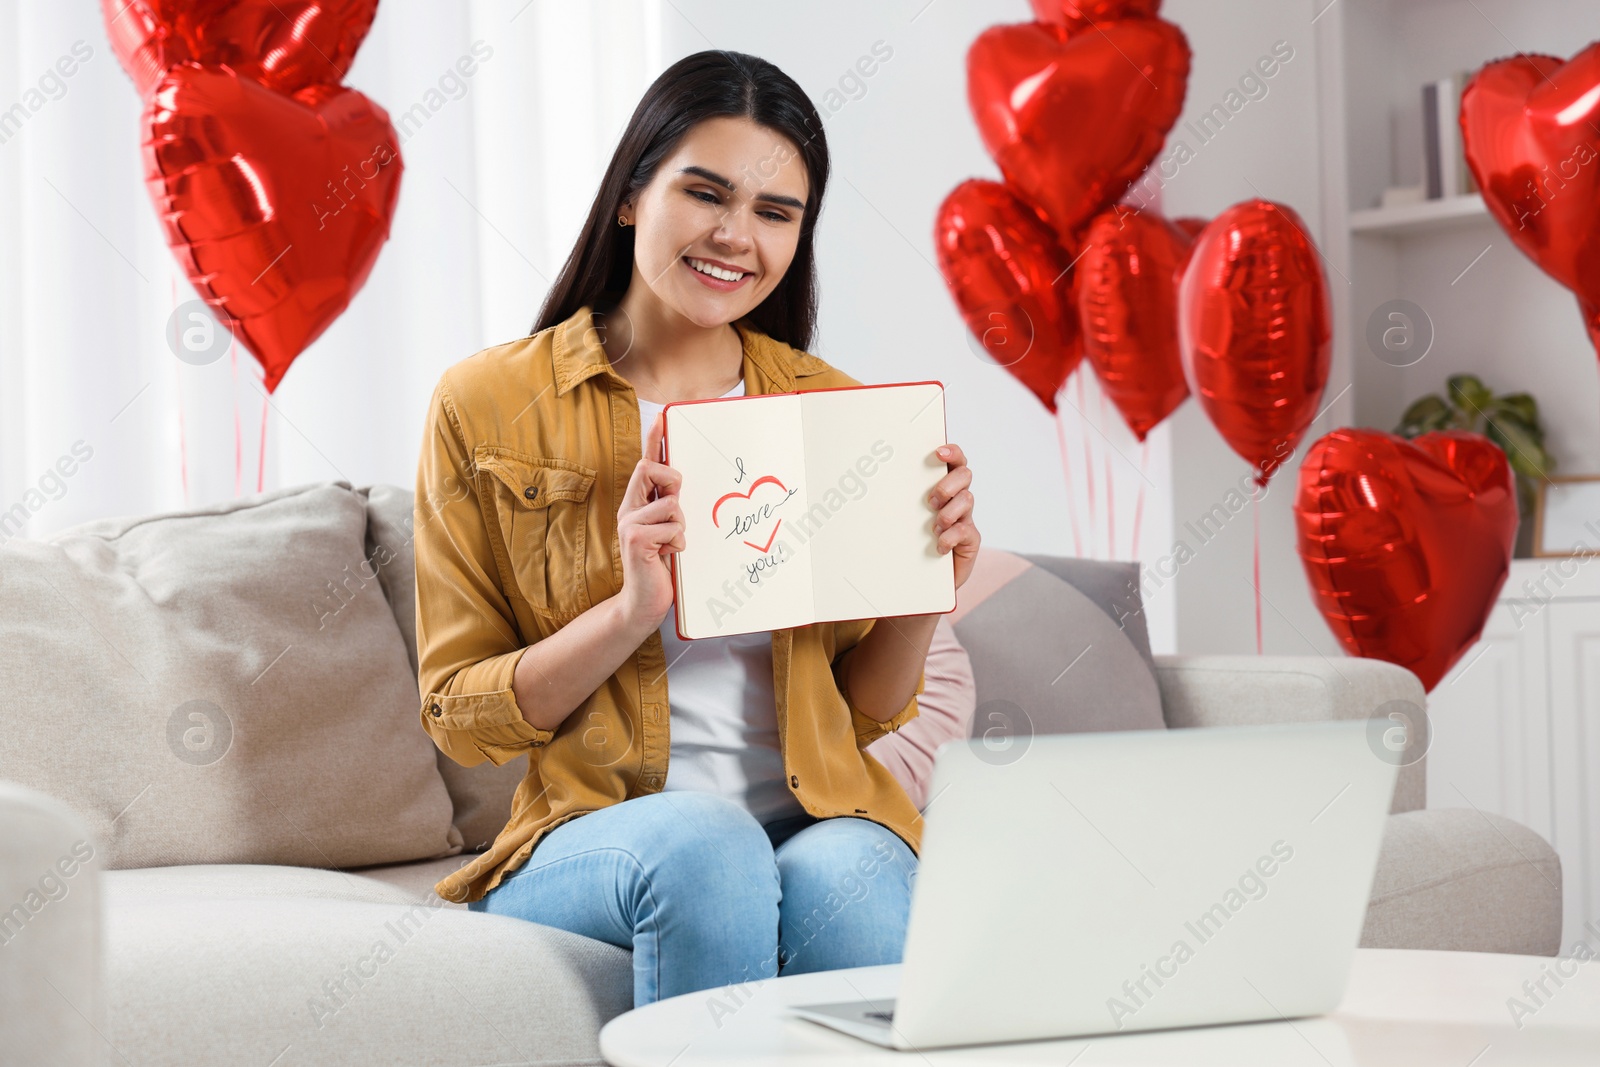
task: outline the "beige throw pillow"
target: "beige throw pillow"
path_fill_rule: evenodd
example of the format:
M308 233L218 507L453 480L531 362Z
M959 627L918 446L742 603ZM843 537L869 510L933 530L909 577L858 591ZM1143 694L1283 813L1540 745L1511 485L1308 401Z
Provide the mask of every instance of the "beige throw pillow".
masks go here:
M366 497L340 481L291 487L186 511L90 522L41 541L15 539L0 545L0 684L14 701L0 740L0 776L44 791L74 807L93 831L106 866L113 868L212 863L251 863L340 868L454 855L463 845L431 742L416 723L417 688L407 649L367 552Z

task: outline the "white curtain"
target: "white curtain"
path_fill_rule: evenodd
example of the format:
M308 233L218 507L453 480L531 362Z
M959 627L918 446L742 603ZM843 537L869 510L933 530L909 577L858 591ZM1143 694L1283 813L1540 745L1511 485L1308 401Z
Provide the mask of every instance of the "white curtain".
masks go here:
M345 82L383 105L402 132L403 177L393 229L365 286L344 315L298 359L274 394L266 395L259 366L241 346L204 366L176 359L165 338L174 307L196 298L165 244L144 185L140 155L141 101L111 52L97 3L0 0L0 539L43 536L87 519L203 505L268 488L331 479L412 486L424 408L442 369L481 348L523 336L573 242L615 143L640 96L662 68L658 0L470 0L385 0ZM456 62L467 55L477 61L471 77L461 77Z

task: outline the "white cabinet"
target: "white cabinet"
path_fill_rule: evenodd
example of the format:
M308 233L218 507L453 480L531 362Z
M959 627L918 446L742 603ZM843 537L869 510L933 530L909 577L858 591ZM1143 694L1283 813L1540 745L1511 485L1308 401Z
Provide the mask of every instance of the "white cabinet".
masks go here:
M1596 772L1600 765L1600 598L1564 598L1553 601L1545 610L1550 669L1548 686L1553 826L1549 838L1563 859L1565 911L1563 945L1570 945L1585 918L1600 918L1600 776Z
M1427 759L1427 807L1471 807L1513 818L1544 836L1560 854L1563 872L1564 916L1562 950L1569 950L1587 920L1600 919L1600 671L1600 561L1572 559L1513 560L1511 574L1479 641L1429 695L1428 710L1433 736Z
M1549 838L1551 830L1546 620L1542 615L1518 617L1527 608L1502 599L1495 607L1480 641L1430 693L1428 710L1433 736L1427 759L1427 804L1428 808L1474 806L1510 817Z

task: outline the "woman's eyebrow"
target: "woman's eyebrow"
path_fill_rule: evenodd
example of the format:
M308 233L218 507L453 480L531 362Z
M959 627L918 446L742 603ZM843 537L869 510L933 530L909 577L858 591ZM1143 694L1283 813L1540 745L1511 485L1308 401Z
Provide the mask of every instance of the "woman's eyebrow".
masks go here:
M736 191L734 182L708 169L694 165L681 168L680 173L693 174L722 187L731 192ZM754 199L791 207L803 211L806 205L796 198L783 195L763 192L756 195Z

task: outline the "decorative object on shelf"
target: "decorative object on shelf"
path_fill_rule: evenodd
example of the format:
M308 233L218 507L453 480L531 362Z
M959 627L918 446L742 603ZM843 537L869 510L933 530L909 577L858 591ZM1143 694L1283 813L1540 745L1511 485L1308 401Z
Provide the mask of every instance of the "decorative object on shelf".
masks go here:
M1083 357L1078 322L1067 296L1071 289L1070 279L1057 283L1068 271L1072 260L1034 211L1001 183L971 178L957 186L941 204L935 221L934 244L939 269L971 332L988 355L1027 388L1054 415L1057 394Z
M1423 177L1422 190L1425 198L1434 200L1474 194L1478 187L1471 170L1466 163L1458 120L1462 88L1470 78L1470 72L1462 71L1422 86L1422 169Z
M1538 485L1534 509L1532 555L1536 557L1600 557L1600 475L1579 475L1547 478Z
M1460 123L1468 164L1480 186L1489 211L1519 249L1578 298L1590 336L1600 355L1600 327L1593 312L1600 304L1600 140L1600 42L1594 42L1567 62L1555 56L1521 54L1487 64L1469 81L1461 100Z
M1083 350L1107 394L1139 442L1189 396L1177 343L1177 279L1192 250L1194 232L1150 211L1134 212L1115 207L1096 216L1086 229L1083 249L1075 266L1073 292L1081 329ZM1204 220L1188 220L1203 229Z
M985 146L1014 192L1034 206L1068 248L1076 244L1081 227L1120 198L1157 155L1182 110L1192 54L1182 30L1159 17L1134 17L1103 23L1094 31L1071 34L1060 24L1035 22L989 27L976 40L967 53L968 102Z
M1380 196L1379 207L1386 209L1419 203L1426 199L1425 194L1425 187L1421 185L1411 186L1393 186L1385 188Z
M103 13L118 56L145 97L143 155L147 187L173 253L198 293L263 367L266 392L273 392L294 360L341 315L364 283L389 233L403 168L397 135L385 111L362 94L339 84L375 15L376 0L266 0L228 4L215 0L103 0Z
M1331 356L1330 298L1319 255L1300 217L1288 206L1254 198L1226 209L1198 234L1178 290L1178 332L1183 368L1189 387L1209 419L1234 451L1252 464L1255 483L1262 487L1293 451L1314 418L1329 375Z
M1314 442L1302 463L1294 509L1299 551L1316 605L1336 638L1350 655L1377 658L1408 668L1430 692L1464 653L1480 639L1487 616L1509 573L1518 515L1511 468L1502 449L1483 435L1455 429L1426 433L1412 441L1376 430L1341 428Z
M1394 432L1407 439L1442 430L1481 432L1504 451L1515 477L1520 520L1516 556L1530 556L1534 537L1530 521L1535 513L1536 492L1556 465L1544 446L1545 433L1536 400L1526 392L1495 396L1475 375L1459 374L1447 378L1445 395L1431 394L1414 401L1404 412Z

